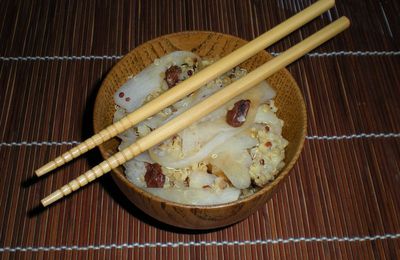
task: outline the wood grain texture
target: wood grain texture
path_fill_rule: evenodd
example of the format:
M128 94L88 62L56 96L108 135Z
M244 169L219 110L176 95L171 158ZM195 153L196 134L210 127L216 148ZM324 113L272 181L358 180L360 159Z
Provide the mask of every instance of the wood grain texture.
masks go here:
M151 219L133 207L118 190L108 175L45 211L34 209L42 197L99 162L99 153L94 151L41 180L32 179L34 170L49 159L67 150L71 146L0 146L0 164L3 170L0 179L0 258L43 259L65 258L70 259L152 258L195 259L217 259L324 258L338 259L359 258L395 259L400 257L400 238L374 239L370 241L293 242L270 244L164 246L144 243L215 241L252 241L283 238L344 237L360 237L400 233L400 176L400 138L355 138L348 140L308 140L300 158L287 182L262 209L236 225L208 232L190 232L165 226ZM310 4L308 0L274 1L249 0L245 1L99 1L17 1L5 0L0 3L0 57L43 56L122 55L142 43L164 34L186 30L209 30L236 35L248 40L272 27ZM0 142L43 141L79 141L92 135L91 117L95 95L102 80L118 59L78 60L6 60L0 59ZM400 133L399 84L400 56L390 55L367 56L360 54L323 57L305 57L288 68L300 86L307 104L309 135L349 135L357 133ZM280 52L343 14L352 20L352 28L320 48L315 52L360 51L400 51L400 27L398 16L400 9L398 1L367 0L363 1L337 1L336 7L289 37L270 48L270 52ZM121 245L126 243L139 246L135 247L48 251L37 247ZM27 250L31 247L38 251L20 251L17 247Z

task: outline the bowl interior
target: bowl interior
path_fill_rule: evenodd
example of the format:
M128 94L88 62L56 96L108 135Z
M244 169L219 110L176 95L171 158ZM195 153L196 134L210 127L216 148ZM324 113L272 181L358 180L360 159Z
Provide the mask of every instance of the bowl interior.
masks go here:
M217 58L225 56L246 43L246 41L233 36L219 33L209 32L181 32L160 37L145 43L136 48L129 53L113 67L103 82L96 99L94 111L94 131L97 133L111 124L115 110L115 105L113 99L113 95L119 87L131 77L142 70L156 59L168 53L178 50L185 50L192 51L203 57ZM249 201L254 197L269 191L273 189L288 173L293 166L298 157L304 142L306 131L306 113L305 106L300 89L290 74L286 69L282 69L266 80L278 92L275 101L278 108L277 116L284 120L283 135L289 142L286 152L285 161L286 165L275 180L254 195L248 197L243 201ZM149 198L165 203L175 204L174 203L162 200L137 188L126 179L122 167L113 170L113 175L120 180L131 189ZM255 56L240 65L250 71L261 65L273 57L263 50ZM102 156L107 158L116 153L119 142L118 138L114 138L99 146ZM176 206L184 206L181 203Z

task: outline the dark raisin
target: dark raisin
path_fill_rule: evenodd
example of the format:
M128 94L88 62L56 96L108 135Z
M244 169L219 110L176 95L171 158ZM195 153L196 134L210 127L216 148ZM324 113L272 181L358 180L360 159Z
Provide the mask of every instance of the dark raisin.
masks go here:
M272 143L268 141L268 142L265 143L265 146L269 148L270 147L272 146Z
M125 92L120 92L119 95L120 98L123 98L125 94L123 93Z
M166 70L165 75L165 79L169 88L171 88L175 86L179 81L179 76L182 71L181 72L181 68L175 65L173 65Z
M250 107L250 100L241 100L237 102L234 105L233 109L232 109L227 112L226 120L229 125L233 127L239 127L241 126L245 123L247 114Z
M165 178L164 174L162 172L161 165L155 163L153 164L147 164L146 167L145 182L146 180L147 187L156 188L161 188L164 186Z

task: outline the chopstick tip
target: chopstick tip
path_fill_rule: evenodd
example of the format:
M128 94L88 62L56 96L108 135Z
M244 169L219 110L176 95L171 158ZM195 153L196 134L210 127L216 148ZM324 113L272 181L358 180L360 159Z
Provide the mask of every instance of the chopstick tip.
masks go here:
M38 168L40 169L35 170L35 173L37 177L39 177L45 174L41 169L43 168Z
M58 166L52 161L48 163L39 168L40 169L35 170L35 174L39 177L42 176L47 173L55 169Z
M343 16L339 19L343 19L347 25L349 27L351 23L350 19L348 18L349 17Z
M340 26L344 29L346 29L350 26L351 22L350 22L349 18L345 17L347 16L343 16L341 17L334 22L334 23L339 25Z
M64 196L62 192L59 190L58 190L45 197L45 198L41 200L41 205L42 203L43 207L46 207L51 204L60 199Z

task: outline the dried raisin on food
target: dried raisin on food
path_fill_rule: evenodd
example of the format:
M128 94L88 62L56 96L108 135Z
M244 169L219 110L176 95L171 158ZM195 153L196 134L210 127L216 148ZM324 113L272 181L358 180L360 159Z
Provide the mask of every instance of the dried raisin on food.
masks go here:
M146 167L145 182L146 180L147 187L154 188L161 188L164 186L165 180L165 176L162 172L161 165L155 163L153 164L147 164Z
M235 103L233 108L227 112L226 120L229 125L233 127L239 127L243 125L245 123L248 112L251 104L250 100L241 100Z
M170 67L165 71L165 79L169 88L171 88L175 86L179 81L179 76L182 71L180 67L175 65L174 65Z

